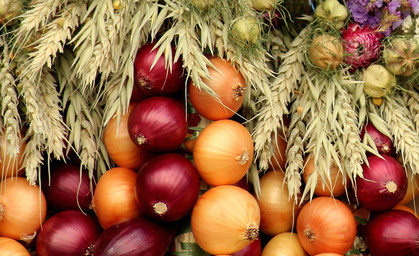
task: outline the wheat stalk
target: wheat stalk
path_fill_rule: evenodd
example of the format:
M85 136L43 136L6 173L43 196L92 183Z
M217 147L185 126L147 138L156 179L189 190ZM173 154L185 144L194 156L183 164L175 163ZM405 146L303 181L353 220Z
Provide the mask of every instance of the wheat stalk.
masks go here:
M412 117L407 107L404 105L402 97L398 93L394 93L385 98L381 107L381 113L384 119L389 125L390 131L393 138L395 147L403 160L403 164L408 166L414 174L419 174L419 148L418 133L416 132Z
M290 49L283 57L283 61L279 69L277 76L271 84L271 101L264 95L262 95L262 99L259 100L260 108L257 117L257 124L254 130L253 135L255 146L256 157L260 163L260 168L264 170L268 169L269 164L273 151L272 146L272 141L276 141L276 132L283 127L283 115L288 113L288 104L290 101L291 93L296 89L304 71L304 57L303 53L304 41L309 29L307 29L302 31L293 41Z
M27 55L30 59L29 64L22 72L22 75L31 75L32 79L36 79L40 76L45 65L50 68L53 66L56 55L63 52L67 40L71 39L73 33L80 24L81 17L85 15L87 8L86 1L79 1L74 3L70 3L64 8L57 13L53 20L52 20L45 25L45 31L35 43L32 51Z
M408 108L411 114L415 127L415 131L419 133L419 94L418 92L413 85L409 85L407 89L401 91L402 95L402 98L404 103Z
M21 120L19 112L19 101L18 96L16 90L16 86L15 79L10 66L9 53L6 45L2 56L2 60L0 72L0 77L3 77L0 81L0 97L2 98L1 103L1 109L0 113L3 120L2 125L2 132L5 138L6 144L1 146L7 147L6 153L10 158L14 158L20 153L21 135Z
M17 29L14 33L15 48L20 49L26 47L31 47L31 46L38 35L36 34L42 34L50 20L53 17L61 10L65 7L70 0L46 0L42 1L35 1L31 4L29 9L24 12L18 17L21 21Z
M42 108L42 112L44 112L47 117L45 121L48 126L48 135L45 142L45 149L48 155L53 155L55 159L61 159L65 156L63 154L63 150L65 147L65 139L67 135L66 129L64 121L62 117L62 109L60 95L56 88L56 82L55 78L51 73L50 69L45 67L42 71L42 83L39 89L41 95Z

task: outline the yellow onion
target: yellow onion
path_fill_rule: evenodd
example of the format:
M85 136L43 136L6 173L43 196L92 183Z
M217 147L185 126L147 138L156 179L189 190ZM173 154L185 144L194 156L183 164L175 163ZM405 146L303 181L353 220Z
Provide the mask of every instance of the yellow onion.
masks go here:
M339 39L331 35L319 35L314 38L309 47L308 51L309 57L313 65L314 65L322 69L329 70L335 70L343 62L343 58L344 52L343 46Z
M260 181L261 195L257 199L260 208L261 216L260 228L261 232L267 235L272 236L285 232L291 231L299 209L297 204L295 198L289 198L289 194L285 180L284 172L280 170L274 170L268 172L262 176Z
M302 246L296 233L288 232L283 232L272 237L264 247L263 251L261 256L291 256L289 255L296 256L305 256L307 255Z
M365 69L362 75L362 79L364 82L364 88L363 86L364 93L371 97L375 98L379 98L387 95L396 84L396 79L394 75L388 70L384 66L377 64L372 64Z
M29 252L22 244L15 240L10 238L4 237L0 237L0 255L5 256L30 256Z
M233 185L224 185L212 188L203 194L196 203L193 209L191 217L191 226L193 234L198 244L203 250L214 255L230 255L242 249L258 238L259 233L260 215L260 210L257 201L248 191Z
M385 62L385 66L389 71L395 75L406 76L410 76L417 70L419 63L419 46L417 42L411 38L400 37L394 39L390 41L389 45L385 47L383 53L383 57Z

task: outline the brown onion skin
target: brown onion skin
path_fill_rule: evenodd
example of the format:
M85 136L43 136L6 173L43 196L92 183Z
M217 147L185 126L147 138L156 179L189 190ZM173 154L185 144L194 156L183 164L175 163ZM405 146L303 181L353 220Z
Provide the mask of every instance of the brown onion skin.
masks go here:
M361 231L361 233L365 239L368 248L374 256L419 256L419 221L417 217L407 211L399 210L390 210L373 216Z
M194 205L199 196L200 188L200 177L197 171L191 162L187 158L180 154L174 153L165 153L152 158L143 165L138 172L137 176L135 189L136 193L136 198L142 212L151 218L156 220L169 222L179 220L191 212ZM164 204L167 208L165 212L160 213L155 210L154 206L160 204Z
M117 225L112 226L102 232L95 244L94 256L163 256L167 251L178 229L178 223L163 224L151 220L141 215L140 217Z
M188 127L184 105L178 100L173 98L162 96L154 96L138 102L131 112L128 119L128 132L133 142L151 152L170 152L178 149L186 137ZM143 140L139 141L142 137Z
M367 123L361 131L361 138L364 139L365 133L369 134L373 140L376 146L379 153L381 154L394 155L395 153L395 149L392 141L391 138L381 133L372 123Z
M134 63L134 99L142 98L150 96L164 95L168 96L173 95L181 91L185 88L185 73L183 69L183 62L180 57L176 62L169 63L171 64L171 70L166 68L164 54L162 54L153 66L159 47L153 50L157 43L147 43L138 49ZM173 60L176 50L173 44L171 46L172 54L171 56Z
M50 178L46 174L42 179L41 187L46 198L49 210L53 210L57 211L74 209L75 210L81 209L84 210L89 210L93 195L92 192L94 189L94 184L90 182L88 174L86 170L80 170L80 165L69 163L62 163L56 165L51 169Z
M92 252L94 244L102 231L98 222L97 219L90 215L85 214L80 211L74 210L66 210L51 216L43 225L37 237L36 244L36 251L38 256L54 256L58 255L62 256L87 255Z
M364 179L358 176L356 179L357 188L356 189L356 198L358 199L360 206L372 211L382 211L389 210L402 200L406 193L408 183L404 168L399 161L392 157L387 155L382 155L383 159L374 155L368 157L369 168L365 162L363 165L363 173ZM388 184L396 185L395 191L391 191L385 186Z

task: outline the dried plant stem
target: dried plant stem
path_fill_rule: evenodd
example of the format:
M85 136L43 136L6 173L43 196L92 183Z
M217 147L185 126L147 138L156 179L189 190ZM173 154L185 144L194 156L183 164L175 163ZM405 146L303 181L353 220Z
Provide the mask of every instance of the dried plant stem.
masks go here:
M398 93L393 93L390 97L386 97L381 107L381 113L384 119L389 125L390 131L394 140L394 145L401 157L403 164L408 166L414 174L419 174L419 148L418 133L416 132L412 117L407 107L404 105L402 97Z
M65 8L62 9L52 21L46 24L45 31L36 42L32 50L28 55L30 59L29 65L22 71L22 75L31 75L32 79L36 79L40 76L45 65L50 68L52 68L56 55L63 52L65 43L71 38L73 33L80 23L80 19L84 16L87 10L87 6L86 1L80 1L68 4Z
M403 97L403 101L404 103L408 108L411 114L413 122L415 127L415 131L419 133L419 92L416 90L414 85L412 85L406 90L401 91Z
M3 120L1 123L2 125L2 136L5 136L6 145L2 145L2 147L7 147L6 152L10 158L15 158L20 152L20 144L22 143L21 134L21 120L20 115L18 109L19 101L18 96L16 90L15 78L10 72L10 66L8 62L8 58L3 58L1 65L0 73L0 77L3 77L0 81L0 97L2 98L1 105L1 116Z
M264 170L268 169L269 163L273 152L272 141L276 141L277 132L283 125L283 115L288 113L288 104L290 101L291 93L296 89L304 71L304 67L303 65L304 59L303 48L305 37L309 30L302 30L299 36L295 38L291 45L290 49L283 57L283 61L279 69L276 79L271 83L270 88L271 94L269 98L263 94L259 100L260 108L257 117L257 123L253 133L253 137L255 142L255 147L256 157L260 163L260 168Z
M68 144L71 145L81 161L81 166L89 171L89 176L92 180L96 171L101 173L108 167L102 163L108 161L107 155L101 146L102 115L100 106L91 107L90 103L94 101L94 96L83 94L77 79L71 79L71 73L67 68L72 62L74 58L69 52L65 52L60 58L56 68L59 82L66 85L63 92L63 106L66 110L66 123L69 129L68 138Z
M33 1L31 8L23 13L20 18L22 20L15 34L15 41L17 48L24 47L30 47L35 39L37 33L41 33L46 27L50 19L58 13L70 0L44 0L40 1Z

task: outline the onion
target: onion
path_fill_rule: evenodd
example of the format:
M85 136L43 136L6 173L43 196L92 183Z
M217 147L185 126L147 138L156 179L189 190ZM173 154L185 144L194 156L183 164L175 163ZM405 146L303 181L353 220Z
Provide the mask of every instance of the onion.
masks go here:
M166 69L166 63L165 56L162 54L156 61L156 55L161 49L154 43L149 43L144 45L138 50L134 63L134 86L138 89L138 93L143 96L172 95L184 89L185 83L185 79L182 59L180 58L175 62L173 62L175 57L175 47L171 44L171 52L169 64Z
M222 185L210 189L200 196L192 211L191 220L191 226L193 234L199 246L205 251L214 255L232 254L244 248L259 237L260 210L256 200L250 193L243 189L236 186L228 185Z
M101 225L105 229L109 227L135 218L141 214L135 198L135 182L137 173L129 169L121 167L115 167L104 173L100 178L95 189L92 203L92 207Z
M362 234L365 238L366 243L373 256L419 256L419 220L411 213L401 210L389 210L372 217L365 227Z
M356 195L359 202L360 206L372 211L382 211L390 209L402 200L406 193L408 183L405 171L403 167L399 161L392 157L387 155L382 155L383 158L373 155L368 157L369 168L365 162L363 165L363 178L359 177L356 178L357 189L356 190Z
M279 234L278 234L271 238L269 240L263 249L261 256L286 256L290 255L297 256L305 256L307 255L304 250L300 242L297 234L292 232L284 232Z
M77 209L88 210L92 200L92 188L88 174L85 170L81 170L80 166L78 165L66 163L62 163L51 168L50 177L44 176L42 180L41 186L48 204L48 209L60 210Z
M179 101L170 97L156 96L141 100L132 110L129 116L128 123L128 129L131 139L140 146L147 150L156 152L171 151L178 149L186 137L187 131L187 120L184 105Z
M7 237L17 240L23 240L26 242L30 242L43 223L46 217L46 208L47 210L46 200L43 193L39 187L35 185L30 185L26 178L22 177L11 177L1 181L0 186L0 236Z
M77 210L65 210L52 216L44 223L36 241L36 251L38 256L53 256L58 255L62 256L81 255L90 256L88 255L93 255L93 247L96 240L99 236L101 232L99 224L93 216L85 214Z
M164 256L176 233L178 225L173 223L169 225L152 221L144 217L140 217L111 227L103 231L95 243L94 256Z
M260 238L256 238L255 240L245 247L239 251L231 255L234 256L260 256L262 251L262 245L261 240Z
M122 167L128 168L134 170L138 170L144 162L154 155L142 148L137 146L131 139L128 130L128 121L129 115L134 107L136 103L131 103L129 107L127 112L121 115L119 121L117 115L111 118L105 128L103 136L103 141L109 156L112 160L117 166Z
M197 171L191 162L182 155L174 153L165 153L157 156L151 159L142 166L137 175L136 184L135 188L137 201L140 206L141 211L153 219L163 221L175 221L181 219L191 212L193 206L198 198L200 190L200 177Z
M378 152L381 154L386 154L390 155L394 154L394 147L391 138L385 135L379 131L378 130L372 123L369 123L365 125L365 126L361 131L361 138L365 140L365 135L368 134L371 138L377 148Z
M0 255L5 256L30 256L29 252L22 244L15 240L10 238L4 237L0 237Z

